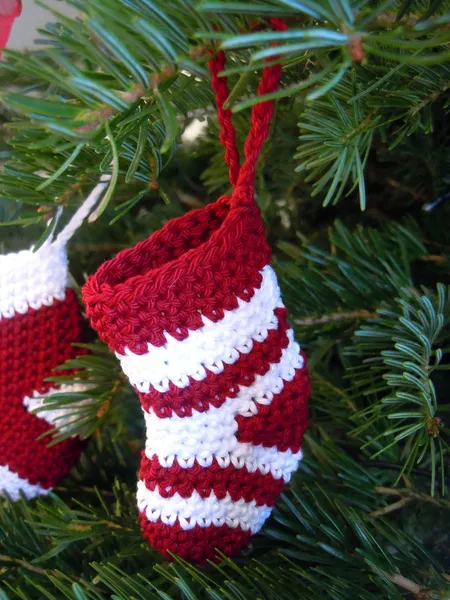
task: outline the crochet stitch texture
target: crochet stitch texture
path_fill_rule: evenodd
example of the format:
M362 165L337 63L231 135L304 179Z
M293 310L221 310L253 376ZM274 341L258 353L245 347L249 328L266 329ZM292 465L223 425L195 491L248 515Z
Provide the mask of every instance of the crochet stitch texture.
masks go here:
M231 557L248 544L250 537L262 527L285 483L289 480L301 457L301 441L307 425L307 403L310 387L305 358L292 335L275 274L269 264L270 254L260 213L254 199L255 162L268 130L273 108L271 101L255 105L252 114L252 126L245 147L245 161L240 168L230 113L222 105L228 94L226 79L217 77L225 62L221 52L209 63L215 92L233 193L220 198L217 202L174 219L144 241L103 264L84 286L83 294L91 324L118 357L125 372L138 393L144 413L147 435L140 469L137 496L140 522L144 537L167 557L171 552L198 564L216 558L216 548ZM276 90L281 69L276 65L266 68L258 91L260 95ZM272 25L284 28L279 20Z
M48 241L36 251L28 250L0 256L0 410L0 493L5 492L15 501L22 493L29 498L48 493L59 480L66 476L78 458L84 446L78 436L49 447L50 437L43 435L56 427L66 426L73 418L73 409L47 409L33 414L34 410L43 406L43 397L56 393L86 390L86 385L81 383L64 384L56 388L44 380L52 375L55 367L85 352L71 344L83 340L83 325L79 304L74 292L69 286L66 243L98 199L106 184L99 183L54 242ZM59 375L69 374L58 370Z
M28 498L47 493L62 478L67 474L78 458L83 446L79 438L71 438L49 448L50 437L38 438L60 423L53 411L33 414L29 411L36 406L36 397L47 394L52 389L45 379L51 375L55 367L80 353L70 343L82 340L82 325L80 309L74 292L68 287L67 264L64 246L47 244L35 253L28 251L0 256L0 408L2 415L0 423L0 490L5 490L14 500L19 498L21 489ZM71 391L74 386L66 385L61 391Z

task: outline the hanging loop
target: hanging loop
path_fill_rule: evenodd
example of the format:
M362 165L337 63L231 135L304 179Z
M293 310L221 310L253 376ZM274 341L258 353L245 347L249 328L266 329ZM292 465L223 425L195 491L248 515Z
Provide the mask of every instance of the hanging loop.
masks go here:
M93 189L89 195L84 201L61 232L58 235L54 243L58 245L65 245L71 238L76 231L82 224L85 219L90 213L92 209L98 202L108 184L108 183L111 178L111 174L103 174L100 179L100 181Z
M254 184L256 171L256 162L263 144L267 137L272 116L274 104L272 100L261 102L253 106L251 114L251 123L250 130L244 145L244 162L241 167L239 153L236 144L236 133L232 121L232 111L223 107L229 95L227 78L218 76L225 66L225 51L219 51L215 57L209 63L209 67L212 77L212 87L215 94L219 122L221 127L220 140L225 148L225 159L229 167L229 174L230 182L234 188L246 189L244 196L253 199L253 193L248 193ZM262 78L258 88L257 96L261 96L277 90L282 70L282 66L278 63L264 68ZM270 22L274 30L283 31L287 30L287 26L281 19L271 18Z

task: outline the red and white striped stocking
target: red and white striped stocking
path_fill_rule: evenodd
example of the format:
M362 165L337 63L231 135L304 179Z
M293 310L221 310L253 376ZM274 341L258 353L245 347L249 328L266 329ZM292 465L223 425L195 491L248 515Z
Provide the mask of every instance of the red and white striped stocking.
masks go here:
M72 417L63 409L46 410L33 414L33 410L43 405L43 398L55 392L79 391L81 384L66 384L55 389L54 384L45 383L45 379L51 376L55 367L81 353L71 344L82 340L82 318L76 294L69 286L66 246L68 240L97 201L106 184L100 183L54 242L48 241L36 251L28 250L0 256L0 492L5 490L13 500L19 499L21 491L28 499L49 492L54 485L68 473L78 458L84 445L79 438L73 437L48 448L50 437L39 438L51 429L64 426Z
M260 213L254 199L255 162L267 134L273 108L271 102L260 103L253 108L251 129L245 147L245 160L241 168L230 113L222 107L228 95L226 80L217 76L225 61L222 52L210 63L217 100L233 194L171 221L148 239L103 264L82 290L91 324L119 358L121 366L138 393L145 416L147 434L136 495L143 534L152 545L165 554L174 553L199 564L216 557L216 548L231 556L248 544L250 537L262 527L282 489L301 460L301 441L307 425L307 402L310 386L304 358L289 326L276 277L269 263L270 254ZM262 95L276 90L282 67L275 65L265 69L258 94Z

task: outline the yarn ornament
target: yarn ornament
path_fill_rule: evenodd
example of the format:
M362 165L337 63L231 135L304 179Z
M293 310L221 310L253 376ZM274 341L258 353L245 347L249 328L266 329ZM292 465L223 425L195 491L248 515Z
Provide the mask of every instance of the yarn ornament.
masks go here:
M22 11L22 5L21 0L0 0L0 50L6 47L16 18L20 16ZM1 58L1 51L0 56Z
M27 250L0 256L0 411L2 416L0 422L0 494L5 491L12 500L17 500L22 495L31 498L48 493L59 480L66 476L79 457L85 444L76 436L49 447L49 436L40 437L56 427L61 428L73 419L73 410L61 408L32 412L44 405L44 398L57 392L69 393L86 389L82 383L65 384L56 386L45 381L57 366L84 352L71 344L83 340L82 316L76 294L69 286L66 244L100 196L107 183L99 183L65 228L54 241L48 240L37 250Z
M172 220L147 239L102 265L83 287L83 297L92 326L118 357L122 368L139 395L146 423L146 441L140 468L137 497L141 530L150 544L169 558L173 553L199 565L217 558L217 550L231 557L244 548L270 515L273 505L302 458L301 443L307 424L307 403L310 387L305 358L293 337L275 274L269 263L271 252L265 238L265 229L254 196L255 164L268 130L273 110L273 102L263 102L253 107L250 132L245 145L245 160L241 167L230 112L222 106L229 93L225 78L217 76L224 66L225 55L221 51L209 62L219 119L233 191L216 202ZM276 90L282 67L277 64L265 68L258 92L261 96ZM273 18L272 25L285 29L284 24Z

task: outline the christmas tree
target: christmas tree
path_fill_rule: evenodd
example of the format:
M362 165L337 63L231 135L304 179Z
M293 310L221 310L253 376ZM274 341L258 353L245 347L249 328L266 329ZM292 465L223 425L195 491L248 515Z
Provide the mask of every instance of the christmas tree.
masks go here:
M267 99L276 100L269 136L257 164L256 191L277 273L297 339L307 354L311 379L310 428L303 441L304 459L262 530L237 557L199 568L177 557L168 562L141 537L136 504L136 478L146 433L139 401L113 354L90 329L81 354L60 366L49 384L86 383L89 390L49 397L41 408L70 410L70 422L46 436L47 445L63 444L75 434L88 442L73 471L47 495L33 500L4 498L0 502L0 599L253 599L444 599L450 596L449 551L449 445L447 379L450 334L448 166L449 162L450 4L444 0L265 0L244 2L160 0L70 0L80 15L73 19L53 11L54 21L42 31L42 45L28 52L4 51L2 62L2 171L0 175L0 237L2 253L42 247L56 229L61 230L103 175L109 175L101 201L68 246L75 293L106 259L148 237L172 218L207 205L229 191L228 170L220 137L207 61L220 49L225 51L230 92L225 105L232 111L240 149L248 132L250 108ZM279 90L261 97L255 93L264 67L280 61L283 68ZM284 20L287 30L272 29L272 18Z

